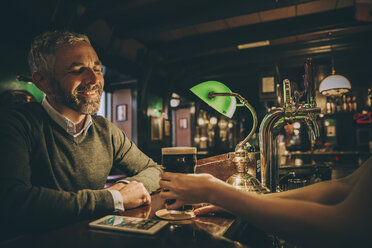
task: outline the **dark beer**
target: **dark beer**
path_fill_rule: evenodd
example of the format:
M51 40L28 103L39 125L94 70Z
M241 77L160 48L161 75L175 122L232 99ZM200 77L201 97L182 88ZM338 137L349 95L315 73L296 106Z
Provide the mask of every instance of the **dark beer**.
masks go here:
M162 164L166 172L183 173L194 173L194 168L196 164L196 153L197 149L194 147L167 147L162 149ZM167 204L171 204L176 200L166 200Z
M184 173L194 173L194 168L196 164L196 148L194 147L165 147L167 148L162 148L162 164L164 167L165 171L169 172Z

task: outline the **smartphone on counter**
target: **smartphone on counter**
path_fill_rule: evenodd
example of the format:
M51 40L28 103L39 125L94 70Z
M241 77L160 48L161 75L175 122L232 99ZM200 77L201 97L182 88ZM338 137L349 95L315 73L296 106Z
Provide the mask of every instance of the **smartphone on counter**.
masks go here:
M113 230L119 231L130 232L145 234L155 234L169 223L167 221L152 219L148 219L132 217L112 215L109 215L89 223L89 227L95 228Z

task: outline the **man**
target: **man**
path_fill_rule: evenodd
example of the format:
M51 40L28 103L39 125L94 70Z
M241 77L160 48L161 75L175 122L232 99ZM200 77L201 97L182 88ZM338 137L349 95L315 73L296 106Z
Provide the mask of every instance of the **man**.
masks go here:
M0 126L0 195L1 203L0 212L2 226L14 227L51 226L79 219L111 213L116 210L123 210L150 203L151 199L149 194L159 188L158 179L161 169L159 165L142 153L124 133L105 118L93 115L98 111L104 84L104 80L101 69L102 65L88 39L85 35L69 32L54 31L46 33L36 38L31 46L29 57L29 63L33 81L46 95L42 103L29 103L1 112L2 119ZM103 189L108 175L113 166L121 168L129 177L109 188Z
M194 210L195 215L200 215L213 211L225 209L230 212L244 218L249 222L265 232L277 235L288 240L310 247L372 247L372 239L371 235L372 227L372 157L370 157L361 167L348 177L322 182L298 189L278 193L262 195L241 191L207 174L183 174L164 172L161 176L160 186L168 189L168 192L161 192L161 196L166 199L176 199L176 202L167 208L174 209L178 208L184 204L201 203L205 202L215 204Z

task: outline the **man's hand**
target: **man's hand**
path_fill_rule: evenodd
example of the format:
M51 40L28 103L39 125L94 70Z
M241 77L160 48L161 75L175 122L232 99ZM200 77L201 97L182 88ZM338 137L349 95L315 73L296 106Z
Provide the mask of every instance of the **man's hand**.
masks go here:
M121 193L123 200L124 208L127 209L135 208L142 205L150 205L151 203L151 197L142 183L134 181L131 182L127 184L122 183L118 183L108 188L105 189L108 190L117 190Z

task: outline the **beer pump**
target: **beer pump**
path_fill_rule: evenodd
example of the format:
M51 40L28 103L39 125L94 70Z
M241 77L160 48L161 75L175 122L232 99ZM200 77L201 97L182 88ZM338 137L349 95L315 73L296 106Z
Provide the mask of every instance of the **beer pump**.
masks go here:
M287 78L283 82L283 93L284 103L282 107L275 108L265 115L260 125L259 132L260 155L261 165L261 183L254 177L247 172L247 167L251 162L248 157L247 144L257 128L257 117L256 113L248 101L238 94L231 91L228 87L221 83L216 81L209 81L201 83L191 88L190 90L209 105L225 116L231 118L237 106L244 106L249 109L253 117L253 123L252 128L247 137L236 146L234 154L233 163L236 168L236 172L226 182L240 189L260 193L280 191L279 186L279 171L276 136L284 125L295 121L300 121L305 123L308 128L311 139L316 139L320 134L318 125L316 121L317 116L320 112L320 108L316 107L315 94L315 85L313 77L313 67L311 58L305 59L305 71L304 82L306 98L306 103L300 102L299 97L301 93L296 91L293 98L290 82ZM240 105L236 104L236 98L240 100Z

